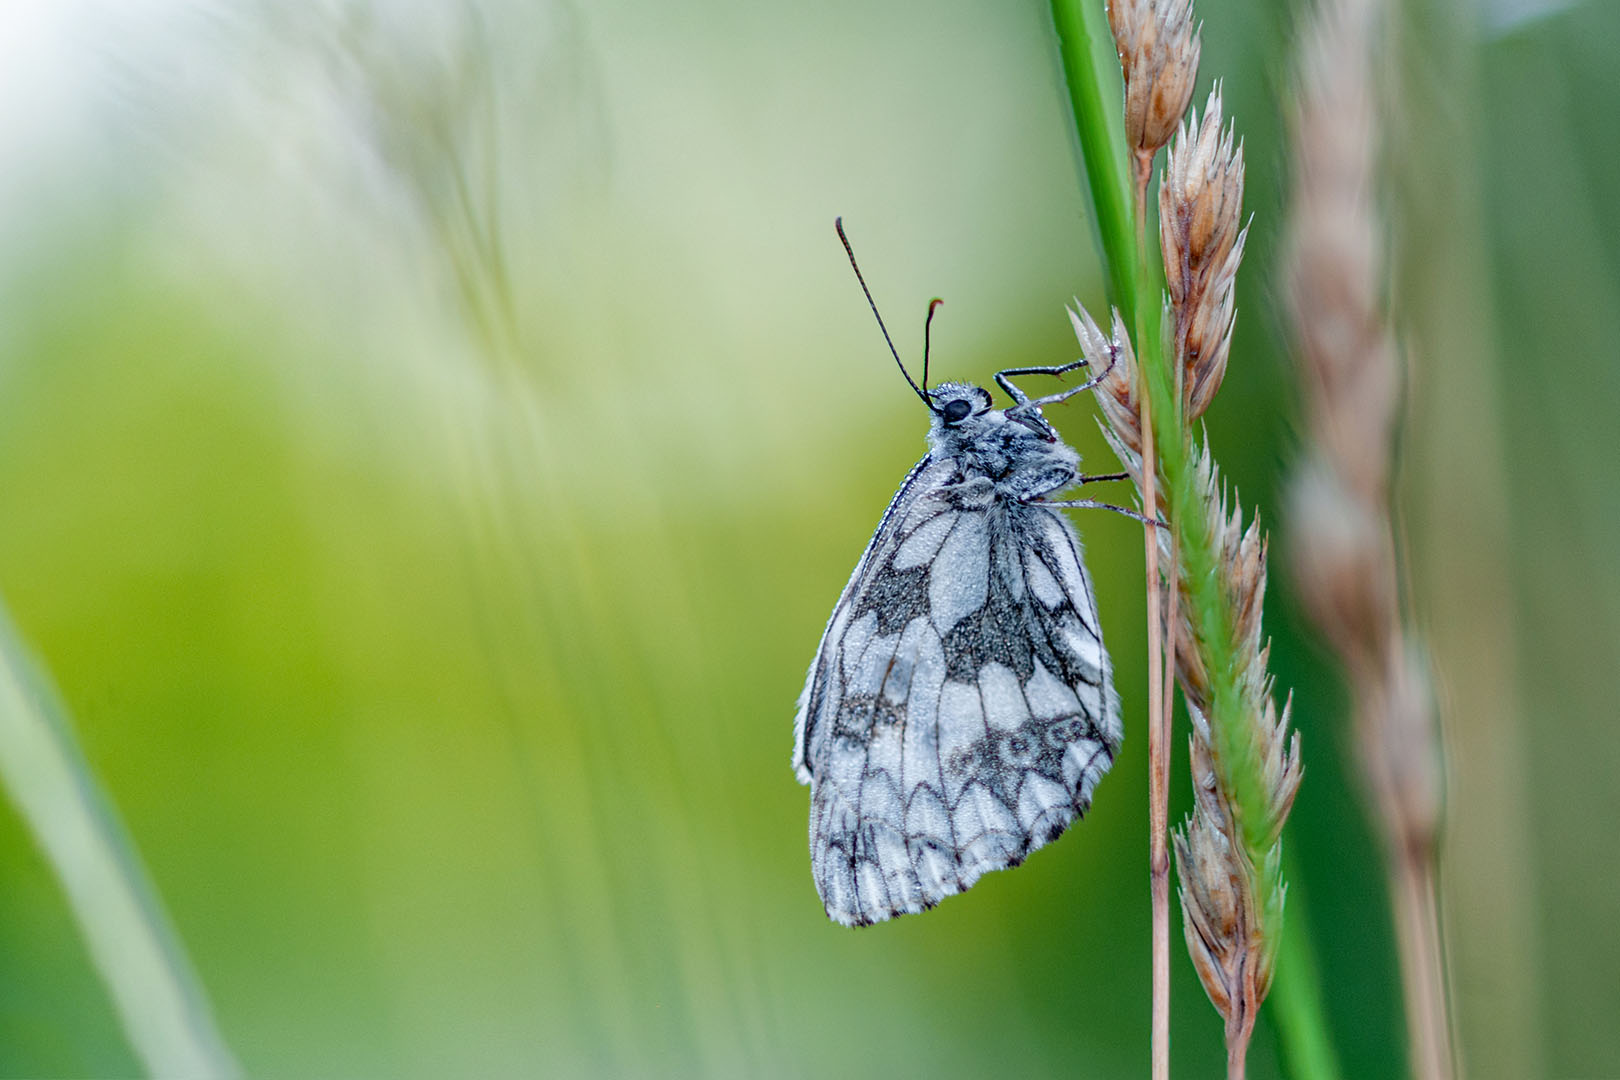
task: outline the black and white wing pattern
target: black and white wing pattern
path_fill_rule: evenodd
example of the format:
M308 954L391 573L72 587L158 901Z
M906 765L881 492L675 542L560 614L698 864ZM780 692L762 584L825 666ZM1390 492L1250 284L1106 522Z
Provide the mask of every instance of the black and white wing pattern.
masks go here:
M1077 536L1067 521L1052 509L1003 498L983 476L965 479L958 459L932 454L917 464L901 486L833 611L799 702L793 767L812 792L809 833L814 880L830 918L845 925L863 925L922 910L969 887L985 872L1018 864L1088 810L1094 785L1111 765L1122 736L1119 707Z

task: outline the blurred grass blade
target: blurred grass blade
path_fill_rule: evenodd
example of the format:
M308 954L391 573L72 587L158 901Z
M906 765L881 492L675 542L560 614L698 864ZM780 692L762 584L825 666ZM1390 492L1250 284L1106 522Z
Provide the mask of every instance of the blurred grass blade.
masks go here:
M62 709L46 680L34 670L4 607L0 603L0 779L60 881L98 973L108 988L131 1045L154 1077L235 1077L241 1073L214 1024L204 993L116 815L78 747Z

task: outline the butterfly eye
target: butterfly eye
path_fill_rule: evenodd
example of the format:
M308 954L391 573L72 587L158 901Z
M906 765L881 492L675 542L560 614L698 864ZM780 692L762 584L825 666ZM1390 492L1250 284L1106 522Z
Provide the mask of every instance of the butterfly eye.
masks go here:
M942 409L942 415L947 423L953 423L958 422L967 417L971 411L971 406L966 400L959 399L948 402Z

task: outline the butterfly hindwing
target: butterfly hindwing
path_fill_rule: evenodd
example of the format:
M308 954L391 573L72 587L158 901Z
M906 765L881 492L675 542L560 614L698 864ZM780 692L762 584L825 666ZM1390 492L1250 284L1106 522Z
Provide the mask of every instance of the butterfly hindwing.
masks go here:
M1016 864L1082 814L1121 741L1119 712L1078 540L1071 526L1053 510L1004 499L983 476L970 476L950 457L925 457L903 482L830 618L799 705L794 763L801 780L811 785L810 843L815 881L830 918L845 924L865 924L926 908L972 885L985 872Z

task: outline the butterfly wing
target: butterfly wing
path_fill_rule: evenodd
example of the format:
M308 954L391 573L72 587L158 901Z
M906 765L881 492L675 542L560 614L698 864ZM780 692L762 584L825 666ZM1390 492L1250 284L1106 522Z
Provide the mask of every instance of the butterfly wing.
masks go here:
M965 482L955 461L925 457L904 481L832 613L798 707L794 764L800 780L812 786L810 836L813 876L829 917L845 925L861 925L924 909L971 886L984 872L1013 865L1056 836L1088 808L1094 785L1111 763L1122 736L1118 704L1077 537L1067 521L1050 509L1003 500L983 478Z

